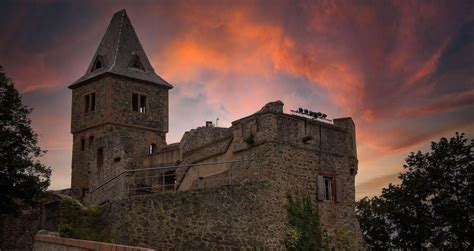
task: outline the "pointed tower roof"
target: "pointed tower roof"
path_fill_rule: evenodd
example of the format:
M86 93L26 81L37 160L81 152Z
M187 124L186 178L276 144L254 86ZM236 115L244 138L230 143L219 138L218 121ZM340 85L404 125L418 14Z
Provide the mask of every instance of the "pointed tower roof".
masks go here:
M148 82L169 88L174 87L156 74L145 53L125 10L125 9L115 13L89 66L85 74L68 88L73 88L86 81L101 75L110 73L140 80Z

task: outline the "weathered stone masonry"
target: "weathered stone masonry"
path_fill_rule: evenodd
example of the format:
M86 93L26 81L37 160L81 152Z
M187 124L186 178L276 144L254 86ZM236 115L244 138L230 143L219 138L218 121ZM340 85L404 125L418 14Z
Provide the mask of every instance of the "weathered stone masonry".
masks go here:
M71 188L81 197L93 190L105 180L127 169L132 169L141 166L142 159L148 152L149 145L153 143L157 147L166 144L166 134L168 130L168 91L173 87L155 73L140 43L132 25L124 10L115 14L85 74L78 80L68 87L72 90L72 108L71 131L73 135L72 177ZM113 198L123 194L123 185L90 196Z
M188 176L193 177L192 181L186 190L165 192L112 201L106 204L106 217L109 222L114 240L125 244L147 246L162 250L173 249L267 248L284 249L285 228L287 221L286 211L288 194L299 196L309 195L319 209L322 223L332 236L337 228L353 233L360 242L361 236L354 210L354 178L357 171L357 163L354 136L354 125L350 118L334 120L334 125L283 113L283 103L275 102L270 104L260 112L235 122L229 129L202 127L186 133L181 142L182 148L175 144L171 145L172 151L166 150L149 156L144 160L148 165L170 163L170 152L177 152L173 155L180 165L218 162L227 158L254 160L249 162L200 166L185 169L181 178L178 171L177 179L184 183ZM337 197L327 201L318 199L317 177L322 174L334 178L341 190ZM250 134L254 135L255 141L252 146L244 141ZM201 143L192 145L188 144L188 136ZM201 179L194 174L200 168ZM217 134L211 134L212 130L218 130Z
M319 209L321 221L332 236L337 228L349 231L362 243L362 239L354 209L354 180L357 173L357 156L354 124L351 118L334 119L332 124L317 120L283 113L283 103L279 101L269 103L256 113L233 122L231 128L200 127L185 133L179 143L167 144L165 136L168 131L168 91L172 86L155 74L124 10L115 14L85 75L69 87L73 90L71 130L73 134L72 188L84 202L102 204L105 210L104 219L108 224L113 242L156 248L160 250L209 249L213 250L255 248L284 249L285 227L287 223L287 195L309 196ZM86 111L85 106L90 104L90 99L84 98L91 93L95 95L94 111Z

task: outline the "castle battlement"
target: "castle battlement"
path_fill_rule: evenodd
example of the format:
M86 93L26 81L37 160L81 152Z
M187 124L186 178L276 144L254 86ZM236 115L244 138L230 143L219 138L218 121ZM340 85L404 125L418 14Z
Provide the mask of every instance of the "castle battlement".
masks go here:
M167 144L169 93L172 86L156 74L142 47L124 9L115 14L85 74L69 87L72 91L72 107L71 130L73 137L72 176L71 188L84 203L105 204L105 217L110 225L111 235L125 243L134 244L138 240L160 249L173 249L178 241L190 249L201 249L204 242L208 249L265 247L280 250L284 245L287 195L308 196L319 210L321 221L332 235L338 227L351 232L362 240L354 209L355 193L354 183L357 172L357 158L355 126L351 118L339 118L330 123L284 112L282 101L270 102L253 114L232 122L229 128L214 127L210 124L185 132L179 143ZM214 235L226 233L220 240ZM229 245L220 243L224 237ZM181 239L183 235L194 239Z
M280 100L266 104L259 112L232 122L231 128L205 127L199 127L185 133L180 142L160 147L157 152L144 157L143 166L147 168L172 167L176 171L177 191L185 191L195 188L202 188L212 185L208 180L212 180L212 184L226 184L225 180L221 182L215 182L220 179L227 179L235 162L242 166L241 160L249 160L249 166L252 160L250 156L253 148L260 148L265 144L271 144L271 147L292 147L320 155L338 156L347 159L351 164L347 166L347 172L355 175L357 171L357 155L355 145L355 133L354 124L351 118L334 119L334 124L328 123L295 115L283 113L283 104ZM241 172L239 180L259 180L250 172ZM336 168L326 170L326 174L336 172ZM234 184L239 183L235 175L232 180ZM259 161L264 157L260 156Z

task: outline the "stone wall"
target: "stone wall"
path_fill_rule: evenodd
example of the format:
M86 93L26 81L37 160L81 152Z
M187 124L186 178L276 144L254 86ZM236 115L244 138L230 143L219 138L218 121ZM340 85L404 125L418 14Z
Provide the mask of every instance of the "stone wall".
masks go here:
M286 210L283 206L285 202L268 182L260 182L256 183L245 183L233 186L225 186L174 193L162 193L125 199L111 202L104 206L104 216L111 230L112 241L129 245L136 245L153 248L160 250L229 250L265 248L275 250L284 250L284 229L286 221Z
M71 132L75 132L79 130L93 126L102 123L106 122L107 107L108 103L107 98L107 88L110 77L102 78L88 84L72 90L71 123ZM85 112L85 95L95 92L95 110L93 111Z
M163 133L168 132L168 88L150 84L146 84L122 78L115 78L111 84L112 88L113 103L111 113L111 120L116 123L136 125L155 129ZM147 96L147 109L146 113L141 113L131 110L132 93L142 94Z
M217 140L230 136L230 132L228 128L212 127L199 127L186 132L185 132L180 142L181 150L183 154L194 149L199 148L203 146L216 141Z
M94 136L95 132L93 129L82 133L73 133L80 130L104 123L106 120L106 89L108 78L102 78L94 82L76 89L72 91L71 131L73 134L73 146L72 163L71 188L81 190L89 188L89 163L88 152L82 151L90 148L89 141L89 136ZM84 95L88 94L94 92L95 92L95 110L85 113L85 99Z
M279 158L274 160L280 163L275 165L275 173L278 174L274 181L282 189L291 194L300 195L309 195L318 207L320 216L321 222L330 235L334 235L336 229L344 230L353 234L353 236L358 242L362 242L362 238L358 222L355 213L355 195L354 182L355 176L350 174L350 169L353 159L347 156L339 155L321 154L317 151L293 147L295 146L278 146ZM342 198L334 198L328 201L318 199L317 175L322 175L332 177L336 184L342 191Z
M164 145L159 134L149 131L136 128L131 128L115 125L111 125L103 128L95 130L96 140L91 150L86 153L87 155L80 161L88 161L90 173L89 184L90 189L87 200L91 202L100 203L109 199L113 199L122 197L126 195L125 175L121 176L117 179L103 187L98 191L93 191L98 187L118 175L127 170L131 170L143 167L142 163L144 158L149 155L149 145L153 142L159 142ZM103 149L104 161L101 168L97 165L97 149Z
M168 132L168 89L166 88L112 76L105 76L97 79L85 85L72 89L71 132L75 132L104 123L114 123L140 126L155 129L160 132L164 133ZM147 96L147 109L146 113L141 113L131 110L131 106L132 93L142 94ZM84 112L85 106L85 95L95 92L95 111Z
M179 161L181 160L180 144L178 143L173 143L175 144L170 144L165 146L161 146L157 151L157 152L149 155L144 158L143 165L145 167L157 166L170 165L174 165Z
M239 159L246 158L254 161L229 164L228 171L217 175L195 181L190 190L183 192L166 192L112 201L105 205L105 218L110 226L112 241L124 244L145 246L162 250L222 250L262 248L277 250L284 250L285 228L287 221L287 193L296 197L309 196L319 210L321 221L330 235L334 235L336 229L342 229L353 234L356 240L362 241L354 210L354 176L350 174L350 158L341 154L330 154L319 151L271 142L265 142L236 152L234 158ZM344 196L341 201L318 201L317 196L316 178L318 174L330 175L342 179L343 192Z
M271 184L273 193L282 201L286 200L286 195L303 196L309 195L319 209L321 221L331 235L335 234L337 228L351 233L356 240L362 243L362 237L355 214L355 186L354 182L357 171L357 154L355 145L355 127L351 118L336 119L333 124L282 113L278 103L269 106L252 115L233 122L227 133L222 133L220 137L215 137L211 140L199 140L193 141L193 147L186 154L182 154L181 162L185 164L193 164L198 166L185 168L185 172L179 171L185 176L180 180L179 191L192 191L202 189L218 189L225 186L252 183L267 182ZM333 195L330 200L321 200L318 196L318 176L330 177L333 181ZM276 205L282 211L285 203ZM249 161L235 162L240 160L253 160ZM226 161L230 163L217 164ZM197 134L198 130L193 132Z
M139 172L123 178L129 179L136 175L150 176L143 184L151 189L133 193L134 197L114 197L104 192L100 201L111 199L106 205L105 219L110 223L112 239L116 242L135 245L142 245L159 249L197 249L268 248L283 249L287 221L286 208L288 194L298 197L309 196L318 209L322 223L332 236L338 229L351 233L358 242L363 243L355 212L354 178L357 173L357 159L354 124L350 118L336 119L333 124L283 113L279 103L275 102L252 115L233 122L231 128L199 128L186 133L179 145L163 146L157 153L146 157L144 162L151 166L164 164L171 160L179 166L175 169L177 183L173 189L154 189L154 183L159 186L160 175L153 171ZM146 139L139 131L124 128L116 132L133 137L116 143L124 147L122 151L128 151ZM333 196L326 200L317 195L322 191L318 184L318 175L332 179ZM134 162L125 170L137 168L141 163ZM119 191L111 185L111 192ZM127 137L110 136L114 139ZM160 192L150 195L142 194Z
M32 248L34 237L40 227L41 219L41 212L40 208L36 209L32 209L27 211L23 211L20 215L0 215L0 250L31 250Z

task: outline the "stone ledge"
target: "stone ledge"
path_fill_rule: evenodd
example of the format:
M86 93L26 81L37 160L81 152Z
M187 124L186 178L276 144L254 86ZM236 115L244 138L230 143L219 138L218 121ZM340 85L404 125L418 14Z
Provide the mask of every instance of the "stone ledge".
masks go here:
M53 236L45 235L35 235L35 242L40 242L67 246L80 248L92 250L99 250L130 251L154 251L154 249L145 248L129 246L117 244L98 242L85 240L65 238Z

